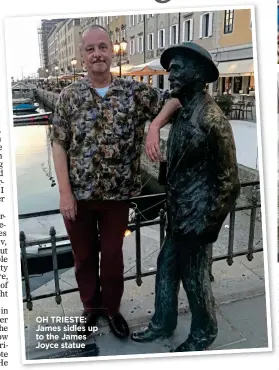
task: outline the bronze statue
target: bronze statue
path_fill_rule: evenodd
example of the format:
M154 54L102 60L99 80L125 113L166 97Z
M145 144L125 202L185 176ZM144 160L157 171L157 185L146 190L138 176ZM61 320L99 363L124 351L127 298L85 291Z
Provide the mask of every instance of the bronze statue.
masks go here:
M220 74L210 55L204 48L191 41L167 48L161 56L161 64L168 71L172 96L179 99L182 107L178 111L173 119L167 146L167 161L166 188L168 208L168 225L165 240L158 257L155 293L155 312L148 327L132 333L132 339L139 342L147 342L173 335L177 322L178 291L181 280L186 292L192 316L191 328L187 340L178 347L174 352L199 351L207 349L214 341L218 332L214 299L209 276L209 245L217 240L222 224L234 205L240 191L234 139L229 121L214 100L205 90L206 84L216 81Z

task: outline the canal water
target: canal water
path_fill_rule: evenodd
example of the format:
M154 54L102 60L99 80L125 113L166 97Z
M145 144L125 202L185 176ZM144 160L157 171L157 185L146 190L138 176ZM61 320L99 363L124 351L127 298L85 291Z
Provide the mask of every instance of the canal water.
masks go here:
M14 127L14 132L16 144L16 166L17 186L18 208L19 214L44 211L58 208L59 200L57 186L53 186L56 182L56 177L51 152L50 143L48 137L48 126L25 126L23 127Z

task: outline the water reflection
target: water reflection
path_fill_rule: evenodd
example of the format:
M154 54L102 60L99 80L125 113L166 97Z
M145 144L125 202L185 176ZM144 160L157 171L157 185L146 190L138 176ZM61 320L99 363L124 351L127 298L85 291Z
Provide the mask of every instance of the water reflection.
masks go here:
M50 143L48 137L48 126L25 126L23 127L14 127L14 131L16 147L16 169L17 183L18 209L19 213L37 212L46 210L57 209L59 204L58 190L56 186L52 186L57 182L51 152Z

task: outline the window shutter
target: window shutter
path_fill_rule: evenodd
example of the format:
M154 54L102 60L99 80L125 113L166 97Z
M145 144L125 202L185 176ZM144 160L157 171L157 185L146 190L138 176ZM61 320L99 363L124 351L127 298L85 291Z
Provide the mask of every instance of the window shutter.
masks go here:
M172 26L170 26L169 39L169 44L172 45Z
M203 15L204 14L200 15L200 23L199 34L199 38L202 38L203 36L202 32L203 30Z
M163 29L163 47L165 47L165 29Z
M209 37L212 36L213 32L213 12L210 12L209 15L209 26L208 35Z
M159 48L161 47L160 42L160 30L158 30L157 35L158 40L157 38L158 49Z
M190 30L189 41L192 41L194 37L192 36L194 36L193 33L193 18L189 20L190 22Z

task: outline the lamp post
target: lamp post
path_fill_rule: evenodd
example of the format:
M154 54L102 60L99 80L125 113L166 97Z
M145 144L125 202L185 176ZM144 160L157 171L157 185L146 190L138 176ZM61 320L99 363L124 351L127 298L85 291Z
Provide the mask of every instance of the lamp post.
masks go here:
M114 50L115 54L119 57L119 77L123 76L122 75L122 67L121 69L122 61L122 52L124 57L124 54L127 47L127 41L123 39L120 44L116 41L116 43L114 45Z
M56 75L57 79L57 87L58 85L58 71L59 67L57 66L55 66Z
M71 61L71 64L73 68L74 72L74 83L75 81L75 67L77 63L76 57L75 59L74 57Z

